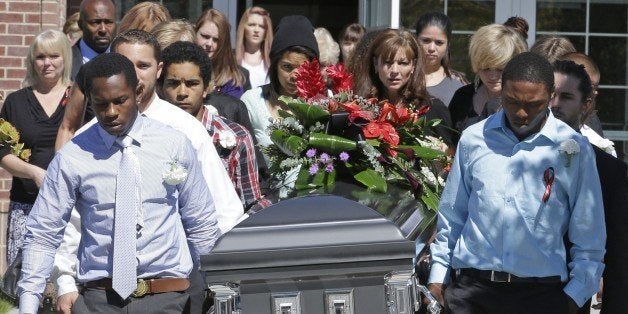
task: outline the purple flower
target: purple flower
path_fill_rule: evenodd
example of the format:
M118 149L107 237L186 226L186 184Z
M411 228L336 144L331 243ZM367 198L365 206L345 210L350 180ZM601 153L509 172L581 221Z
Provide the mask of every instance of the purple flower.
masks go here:
M349 155L348 153L343 151L339 155L340 160L345 162L349 159Z
M332 163L330 163L326 165L325 170L327 173L331 173L334 169L334 167Z
M320 160L322 163L326 163L330 160L330 156L326 153L322 153L320 156Z
M319 169L317 164L313 164L309 169L309 174L312 175L316 174L317 173Z
M312 148L310 149L308 149L306 153L306 157L311 158L313 158L316 154L316 149Z

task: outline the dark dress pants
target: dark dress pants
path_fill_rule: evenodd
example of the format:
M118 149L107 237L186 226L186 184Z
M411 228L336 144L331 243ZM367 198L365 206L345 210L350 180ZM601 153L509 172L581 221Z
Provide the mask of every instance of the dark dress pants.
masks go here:
M165 314L188 313L190 300L188 292L171 292L148 295L138 298L131 297L123 301L114 291L108 290L87 288L82 291L72 309L72 313L88 314L97 313L101 314L126 313L161 313Z
M563 283L509 283L493 282L460 274L450 286L445 289L445 308L448 313L495 313L518 314L516 313L555 314L568 313L568 296L562 291Z

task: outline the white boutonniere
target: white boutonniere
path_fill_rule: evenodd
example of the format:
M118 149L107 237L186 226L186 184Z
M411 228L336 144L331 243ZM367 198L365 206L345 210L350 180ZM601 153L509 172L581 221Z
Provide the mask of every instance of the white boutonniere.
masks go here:
M560 144L559 151L560 152L565 156L566 160L566 167L569 167L571 162L572 157L576 154L580 152L580 147L578 143L578 142L573 139L568 139Z
M217 131L218 133L218 139L220 144L223 148L230 149L234 148L236 144L236 139L235 134L231 131L226 130L224 131Z
M176 158L169 162L168 162L166 170L163 172L162 177L165 182L170 185L176 185L184 181L188 174L187 170L184 166L180 164Z
M612 155L616 155L615 154L614 142L608 139L600 137L597 141L591 141L591 143L606 152Z

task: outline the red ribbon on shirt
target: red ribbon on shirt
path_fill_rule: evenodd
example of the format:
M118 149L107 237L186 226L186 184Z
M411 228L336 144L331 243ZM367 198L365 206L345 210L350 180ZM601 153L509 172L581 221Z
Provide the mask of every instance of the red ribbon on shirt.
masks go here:
M544 176L543 176L545 184L545 190L543 195L542 200L545 204L548 201L551 194L552 187L555 177L554 171L553 167L548 167L544 172Z

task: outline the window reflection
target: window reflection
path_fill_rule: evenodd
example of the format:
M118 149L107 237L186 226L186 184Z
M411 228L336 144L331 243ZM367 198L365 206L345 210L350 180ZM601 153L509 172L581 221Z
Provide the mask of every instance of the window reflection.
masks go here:
M581 0L582 1L572 1L566 2L560 1L537 1L537 20L536 31L550 31L573 32L584 32L586 25L586 2Z

